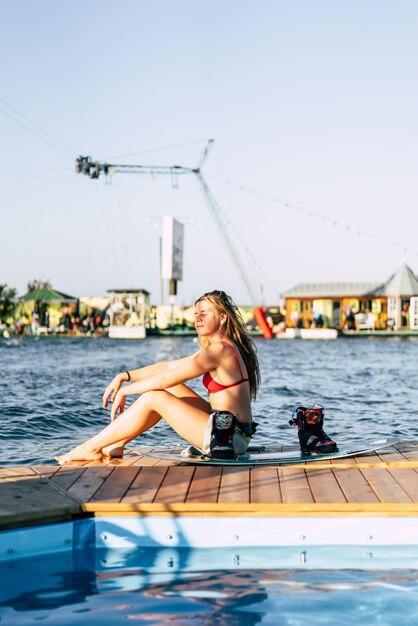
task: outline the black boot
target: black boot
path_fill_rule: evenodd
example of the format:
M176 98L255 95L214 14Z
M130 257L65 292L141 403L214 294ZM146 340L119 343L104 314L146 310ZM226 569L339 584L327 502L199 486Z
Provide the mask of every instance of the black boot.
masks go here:
M324 412L322 406L314 406L308 410L304 407L298 407L295 411L289 423L298 427L298 435L302 454L308 455L315 454L324 454L338 452L337 444L327 436L323 429Z
M213 417L212 430L210 442L210 449L211 457L217 459L234 459L236 455L235 454L232 440L235 429L236 421L236 416L228 411L213 411L212 413Z

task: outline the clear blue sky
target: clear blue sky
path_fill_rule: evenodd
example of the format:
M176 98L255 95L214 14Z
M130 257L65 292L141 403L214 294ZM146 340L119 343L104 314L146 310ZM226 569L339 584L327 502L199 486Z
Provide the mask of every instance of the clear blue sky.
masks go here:
M188 303L207 289L223 288L242 304L250 299L214 224L194 177L180 179L178 189L173 189L170 179L118 174L110 185L74 173L74 160L80 153L119 163L196 165L208 137L216 140L203 172L220 207L239 256L268 304L278 302L278 294L300 282L385 280L402 262L405 248L407 262L418 272L418 116L418 4L413 0L328 1L324 0L227 0L98 1L2 0L0 27L1 77L0 104L0 168L1 212L0 281L24 293L29 279L48 278L57 289L75 295L100 295L114 287L142 287L151 291L154 303L160 300L158 219L167 213L185 221L185 268L178 301Z

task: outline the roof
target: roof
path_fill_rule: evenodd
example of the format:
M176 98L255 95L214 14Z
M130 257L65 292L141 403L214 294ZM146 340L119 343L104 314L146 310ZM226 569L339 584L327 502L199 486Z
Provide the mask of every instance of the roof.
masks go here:
M378 287L378 283L348 282L337 282L335 283L300 283L282 294L285 298L321 298L344 297L364 295L368 294Z
M151 293L146 290L142 289L136 289L129 288L125 289L109 289L108 288L107 293L121 294L143 294L149 296L150 294Z
M407 264L403 263L397 271L387 280L383 283L346 282L326 283L300 283L282 294L286 298L303 298L312 299L346 297L355 297L362 296L377 297L381 296L392 297L405 297L418 296L418 278Z
M76 302L78 298L53 289L54 288L45 288L41 289L35 289L30 291L19 299L22 301L28 301L51 302Z
M397 271L384 283L378 286L377 291L376 289L373 294L391 297L399 297L406 296L404 297L418 296L418 279L410 267L404 262Z
M100 311L107 309L110 303L110 297L92 296L83 296L78 300L83 304Z

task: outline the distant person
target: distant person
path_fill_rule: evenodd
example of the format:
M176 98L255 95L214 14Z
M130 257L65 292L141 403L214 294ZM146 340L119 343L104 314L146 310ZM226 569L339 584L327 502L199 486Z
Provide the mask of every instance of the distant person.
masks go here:
M63 332L67 332L71 330L72 328L72 322L70 314L67 312L63 314L61 318L60 325L62 328Z
M35 336L39 333L38 332L40 325L40 314L39 309L36 305L32 313L31 320L31 333L34 337Z
M347 330L354 330L355 328L355 315L352 307L347 307L346 311L345 312L345 320L344 329Z
M295 328L298 327L299 316L299 312L297 310L293 310L290 314L290 318L291 326Z
M163 419L182 437L201 450L215 458L230 459L245 452L256 429L256 424L252 421L251 399L255 398L260 380L259 366L254 344L249 337L240 313L230 297L222 291L212 291L204 295L195 302L195 327L199 336L200 350L196 353L184 358L159 363L117 374L106 388L103 398L103 406L107 407L109 399L112 403L111 423L100 432L65 455L56 457L60 465L77 460L93 460L100 459L105 455L122 457L124 445L151 428ZM209 392L209 402L183 384L203 375L203 383ZM125 402L128 395L140 395L125 411Z
M408 303L404 303L402 307L401 314L401 326L404 327L408 327L409 325L409 305Z
M319 313L315 313L313 320L316 328L323 328L324 324L324 320L322 314L318 312Z
M391 318L388 318L387 321L386 325L386 329L389 331L393 331L395 328L395 320Z
M89 335L90 335L94 334L96 329L94 316L90 314L83 320L84 330L84 334Z
M71 334L77 335L81 335L82 329L83 331L83 326L81 320L81 318L77 315L71 317Z

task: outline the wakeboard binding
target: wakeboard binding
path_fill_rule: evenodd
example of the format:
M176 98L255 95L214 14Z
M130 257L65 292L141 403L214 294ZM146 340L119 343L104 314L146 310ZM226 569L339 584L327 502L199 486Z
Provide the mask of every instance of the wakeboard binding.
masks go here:
M337 444L323 431L324 414L324 410L322 406L315 404L311 408L297 407L288 423L297 427L301 451L303 455L322 454L334 453L338 451Z
M210 443L210 457L216 459L235 459L236 455L234 450L233 441L233 437L236 425L236 416L228 411L215 411L212 412L213 419Z

